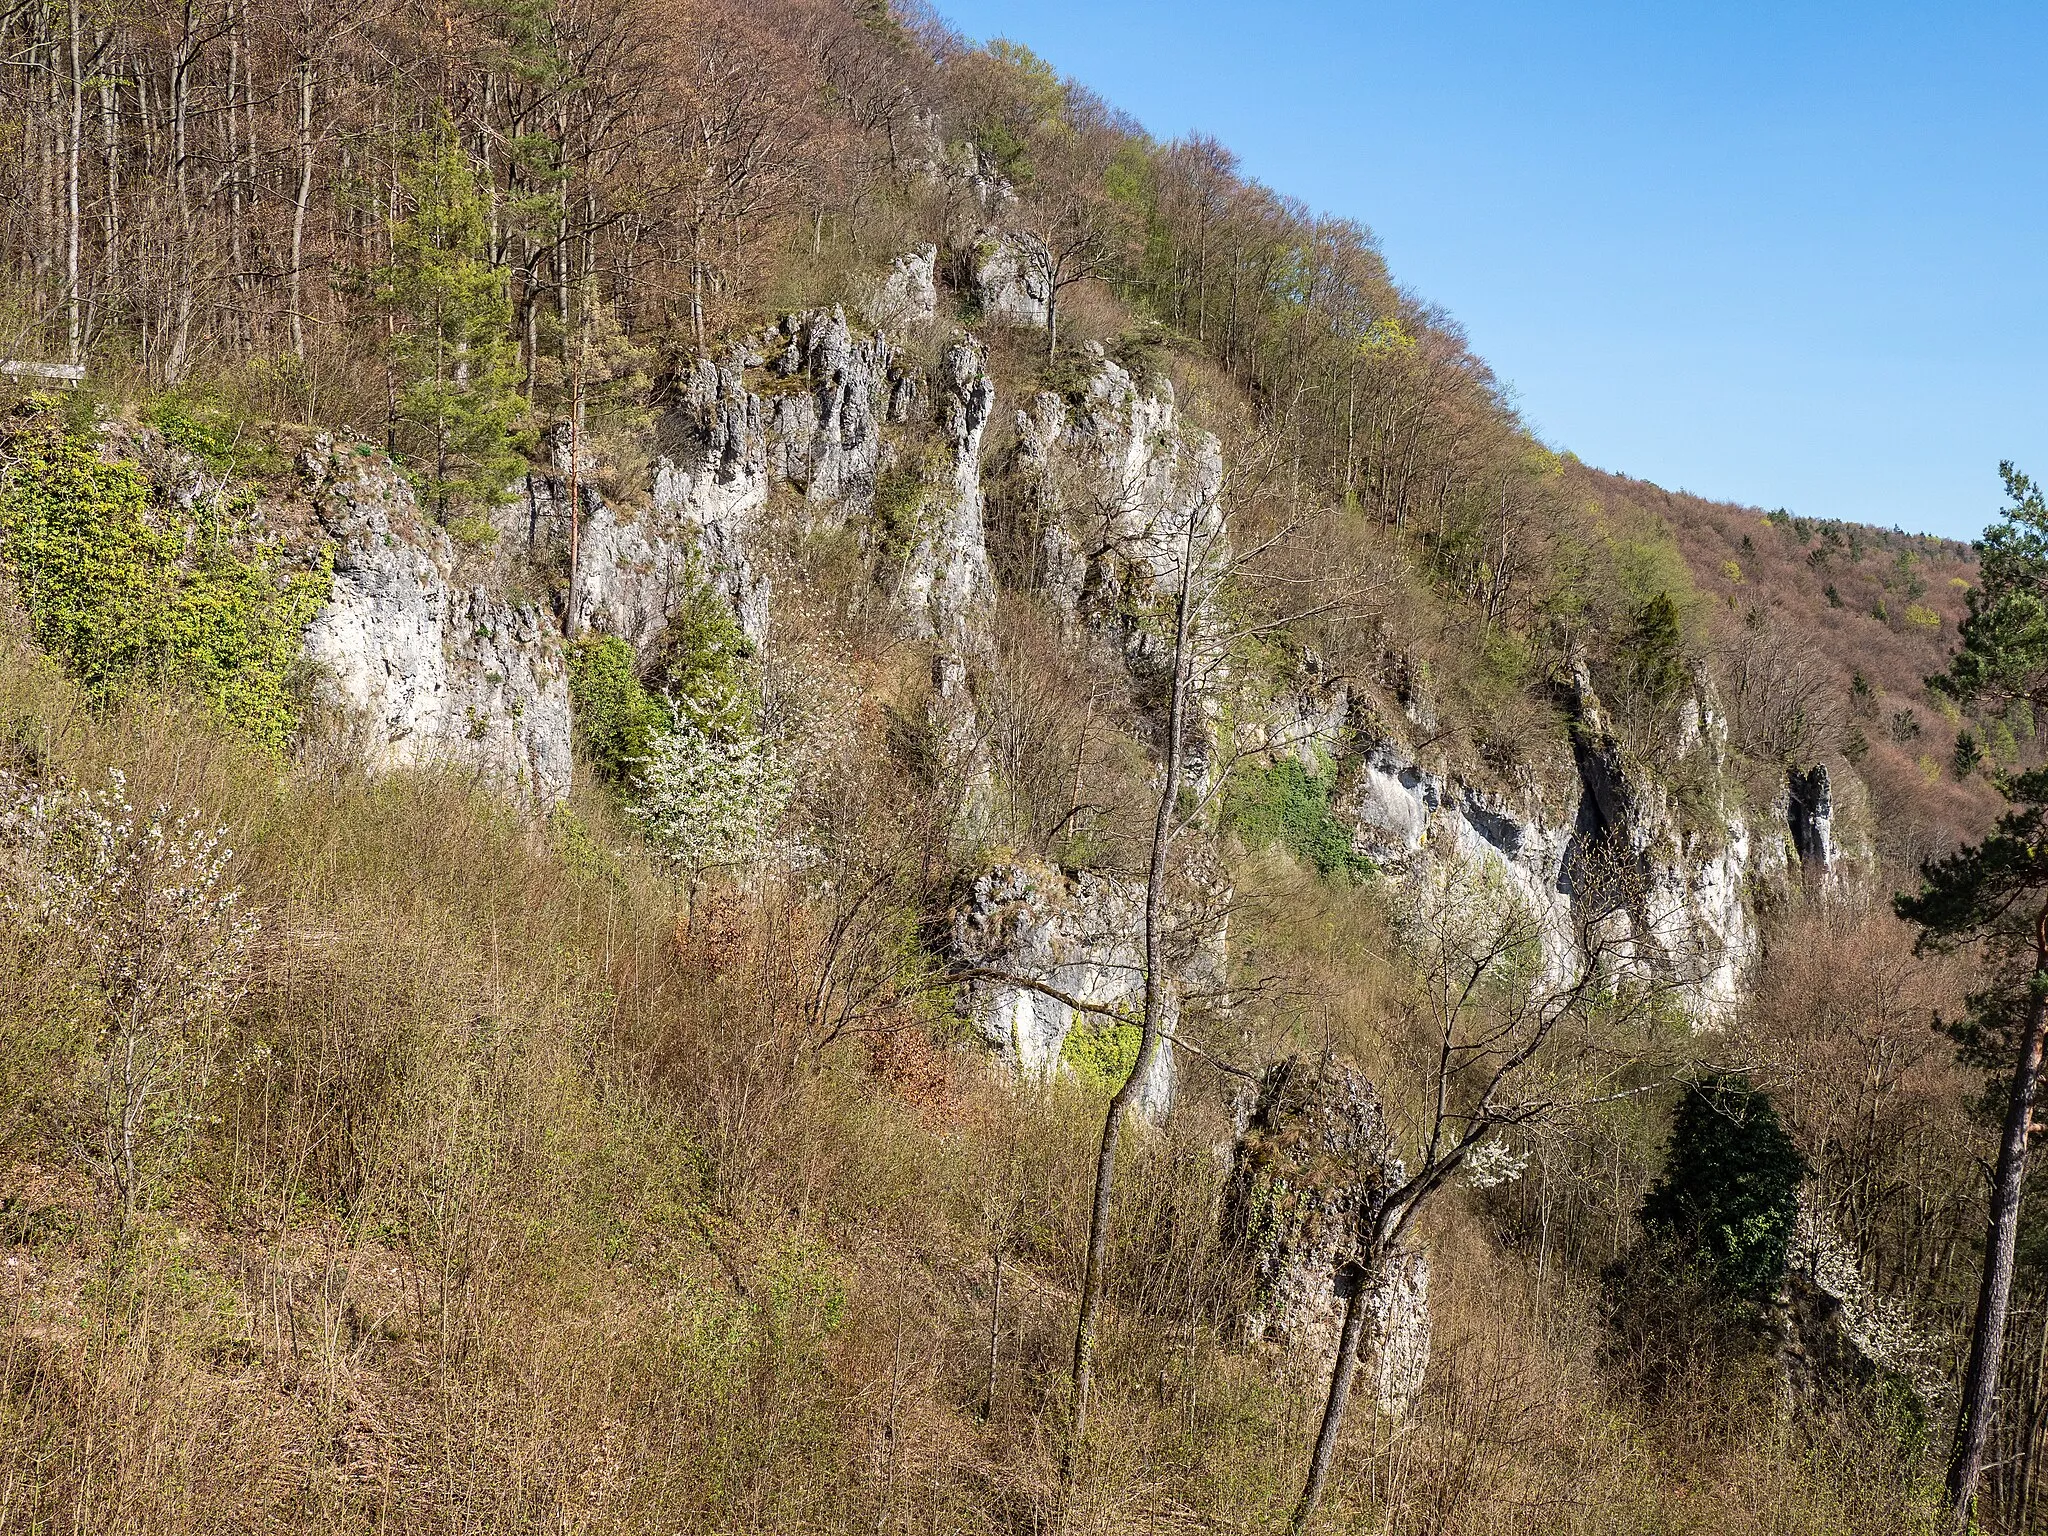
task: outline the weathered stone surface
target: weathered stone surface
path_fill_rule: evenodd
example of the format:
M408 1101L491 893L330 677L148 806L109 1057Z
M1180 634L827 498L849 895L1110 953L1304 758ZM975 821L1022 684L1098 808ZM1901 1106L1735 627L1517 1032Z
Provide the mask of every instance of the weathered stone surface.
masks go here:
M766 426L766 465L769 473L802 491L809 503L829 511L834 522L865 515L871 510L882 446L881 428L888 394L891 350L884 337L856 338L840 308L786 317L764 342L770 374L800 386L763 404Z
M1725 811L1713 826L1684 826L1662 785L1630 763L1582 668L1571 689L1573 753L1579 792L1568 816L1530 791L1511 795L1424 769L1397 740L1373 732L1355 769L1341 786L1336 808L1356 826L1360 850L1396 870L1426 854L1454 861L1482 883L1500 882L1513 891L1540 927L1553 981L1575 974L1579 963L1575 901L1583 902L1602 881L1624 904L1613 954L1620 962L1673 980L1696 1024L1717 1025L1737 1006L1761 943L1753 909L1758 889L1784 879L1788 834L1782 823L1758 834L1743 813ZM1725 748L1709 703L1693 706L1698 719L1687 749L1718 754Z
M977 231L970 247L963 253L969 287L985 319L1033 327L1044 327L1048 321L1050 294L1040 263L1034 259L1031 237L987 226Z
M1223 529L1221 448L1213 434L1182 429L1172 385L1163 379L1152 389L1142 389L1128 372L1091 343L1085 349L1093 368L1085 400L1070 409L1059 397L1042 393L1019 419L1020 461L1078 543L1093 553L1087 582L1103 601L1126 593L1148 603L1169 598L1191 544L1205 563L1228 558Z
M421 517L410 485L382 455L336 454L323 442L306 459L319 525L334 544L334 582L330 600L314 618L306 634L306 657L326 675L338 702L361 723L368 765L383 769L441 763L465 766L545 807L568 794L572 761L569 698L559 639L547 615L533 604L514 603L486 588L458 586L450 540Z
M886 332L931 324L937 316L938 300L936 280L937 247L927 244L896 258L863 305L867 319L876 330Z
M1074 999L1114 1010L1134 1021L1143 1016L1143 889L1095 872L1068 872L1024 864L1002 864L981 875L952 918L951 947L955 961L1046 985ZM1078 1020L1072 1006L1029 986L999 979L980 979L965 988L963 1010L998 1053L1028 1076L1044 1076L1060 1069L1063 1049ZM1140 1093L1139 1112L1156 1119L1170 1106L1175 1078L1173 1035L1178 1025L1182 995L1190 986L1210 984L1220 969L1224 938L1220 926L1199 933L1203 925L1183 922L1166 961L1163 1028L1166 1038Z
M1429 1355L1428 1262L1420 1250L1374 1251L1371 1229L1406 1176L1373 1085L1358 1069L1328 1052L1317 1060L1292 1057L1269 1069L1244 1107L1222 1213L1227 1237L1245 1250L1255 1270L1251 1307L1237 1322L1245 1339L1282 1347L1305 1373L1327 1368L1335 1353L1348 1299L1356 1286L1366 1286L1369 1325L1359 1361L1382 1412L1398 1417L1420 1390Z
M919 529L899 580L899 593L915 634L941 640L958 652L973 653L986 649L995 587L985 535L981 467L983 435L996 398L979 346L968 339L949 346L938 373L939 421L947 464L946 481L930 490L919 520Z
M1833 834L1834 810L1829 772L1824 764L1816 764L1805 770L1789 769L1787 775L1787 822L1792 845L1803 867L1824 877L1832 871L1840 853Z

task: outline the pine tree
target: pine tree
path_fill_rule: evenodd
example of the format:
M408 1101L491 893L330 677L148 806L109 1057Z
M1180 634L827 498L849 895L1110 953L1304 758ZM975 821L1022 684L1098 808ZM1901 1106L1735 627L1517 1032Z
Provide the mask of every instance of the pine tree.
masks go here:
M438 517L446 517L453 504L496 505L524 466L522 434L526 418L516 344L511 337L512 307L503 277L487 260L489 201L451 124L445 119L420 142L400 183L411 210L391 228L393 259L379 274L379 294L393 322L389 354L393 376L392 445L422 463L421 489Z
M1895 898L1898 915L1920 926L1922 949L1975 945L1984 957L1989 983L1972 997L1970 1019L1956 1029L1970 1058L2011 1070L2011 1082L1991 1192L1984 1260L1947 1487L1955 1523L1967 1527L1981 1474L1995 1402L2017 1249L2020 1210L2048 1027L2048 769L2001 783L2012 807L1985 840L1922 866L1922 890ZM1959 646L1946 673L1928 680L1929 687L1965 705L1984 697L2002 705L2048 697L2048 498L2009 462L2000 468L2013 503L1980 542L1980 585L1971 592Z
M1785 1278L1789 1242L1797 1216L1797 1190L1807 1166L1783 1128L1769 1099L1739 1076L1717 1076L1689 1087L1677 1110L1663 1174L1645 1198L1641 1217L1646 1230L1675 1239L1702 1263L1716 1287L1732 1296L1758 1301L1769 1297Z

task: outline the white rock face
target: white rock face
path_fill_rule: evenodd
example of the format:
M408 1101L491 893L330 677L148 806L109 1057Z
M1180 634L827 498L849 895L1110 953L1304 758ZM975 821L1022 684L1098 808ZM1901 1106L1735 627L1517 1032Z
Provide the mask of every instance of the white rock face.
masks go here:
M1021 465L1037 484L1040 497L1065 525L1062 536L1076 547L1099 551L1092 568L1073 573L1071 595L1054 588L1062 603L1081 601L1081 586L1133 587L1141 600L1157 601L1169 596L1190 541L1197 541L1209 560L1226 559L1221 499L1223 467L1220 445L1212 433L1182 429L1171 383L1161 380L1155 393L1141 390L1129 373L1089 342L1093 370L1085 401L1072 409L1058 396L1042 393L1018 419Z
M938 304L936 279L937 247L927 244L896 258L863 307L870 324L878 331L887 332L930 324L936 319Z
M1076 1000L1114 1009L1135 1022L1143 1016L1143 891L1094 872L1071 873L1021 865L999 865L980 877L952 922L952 951L957 961L1048 985ZM1079 1019L1070 1005L1025 985L992 979L972 982L966 990L966 1013L996 1051L1026 1076L1043 1077L1063 1069L1062 1052ZM1224 939L1219 927L1198 946L1168 957L1162 1046L1140 1090L1138 1108L1147 1118L1158 1119L1171 1105L1175 1076L1173 1036L1178 1024L1181 994L1189 985L1208 984L1220 971Z
M700 359L688 377L683 406L666 425L663 454L654 465L651 507L625 512L585 485L573 600L573 628L617 635L640 649L655 641L696 580L706 582L731 604L743 630L757 646L766 644L770 587L750 558L769 491L761 402L745 390L738 359L721 364ZM550 536L566 549L566 508L550 505ZM566 487L558 478L547 490L551 502L566 500Z
M1683 828L1663 791L1628 767L1587 684L1574 750L1581 783L1575 812L1568 818L1529 795L1513 801L1422 769L1396 742L1376 742L1339 794L1336 809L1355 826L1359 849L1396 873L1427 857L1448 860L1479 888L1510 890L1541 929L1550 982L1569 980L1580 968L1574 898L1596 867L1620 868L1631 887L1617 937L1622 963L1673 980L1696 1025L1709 1028L1723 1022L1744 997L1747 975L1761 951L1753 888L1785 879L1788 832L1782 822L1759 835L1741 814L1728 813L1713 831ZM1719 751L1717 738L1710 732L1695 735L1691 750Z
M305 465L317 484L317 515L335 545L333 594L305 633L306 656L328 676L339 702L363 723L369 766L384 769L440 763L465 766L543 807L557 803L568 794L572 763L569 696L559 641L546 615L531 605L512 604L486 589L455 586L450 541L421 518L410 485L381 457L314 453Z
M996 397L979 347L969 339L950 346L941 365L937 393L949 468L947 483L932 490L921 515L918 539L908 555L898 591L916 634L940 640L964 654L985 648L996 585L986 543L981 475L982 440Z
M1538 805L1514 805L1422 769L1390 742L1374 746L1335 808L1356 825L1358 848L1397 873L1426 857L1451 861L1475 888L1504 888L1512 892L1538 927L1544 949L1546 981L1553 983L1575 976L1579 965L1567 869L1573 829L1546 823Z
M811 504L828 509L837 522L865 515L871 510L882 446L881 429L888 392L891 351L885 337L856 338L842 309L789 316L763 342L770 373L800 386L763 403L767 472L801 490Z
M1050 293L1039 262L1033 259L1031 237L988 227L978 230L969 253L971 286L985 318L1029 327L1044 327L1049 319Z

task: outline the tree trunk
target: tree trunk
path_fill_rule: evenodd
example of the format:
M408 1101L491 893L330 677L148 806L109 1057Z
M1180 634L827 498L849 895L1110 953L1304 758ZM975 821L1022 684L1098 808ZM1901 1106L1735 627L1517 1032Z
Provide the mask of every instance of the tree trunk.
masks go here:
M1001 1253L992 1254L993 1290L985 1391L978 1417L985 1422L991 1417L997 1382L999 1355L1003 1279Z
M81 18L79 0L70 0L68 11L70 108L66 180L67 219L66 282L67 320L67 361L73 364L80 362L83 340L80 282L81 217L80 168L84 122L84 90L80 32Z
M2021 1198L2029 1151L2029 1126L2042 1070L2044 1026L2048 1026L2048 911L2036 919L2036 963L1992 1188L1984 1264L1961 1402L1957 1437L1946 1483L1955 1527L1966 1530L1982 1474L1987 1441L1995 1404L2016 1253Z
M1314 1516L1322 1497L1347 1406L1364 1328L1366 1310L1367 1276L1360 1267L1354 1265L1332 1380L1304 1488L1290 1523L1290 1536L1301 1536Z
M580 428L582 405L584 349L579 335L572 374L571 405L569 416L569 460L567 468L567 491L569 518L569 568L567 597L564 608L564 634L573 640L577 630L579 615L578 570L580 551Z
M1163 783L1157 809L1145 901L1144 1013L1138 1055L1130 1074L1111 1099L1105 1118L1095 1180L1087 1254L1078 1314L1072 1376L1072 1423L1062 1468L1062 1486L1070 1484L1085 1443L1092 1372L1092 1350L1100 1312L1116 1154L1124 1120L1151 1069L1159 1049L1164 998L1161 986L1163 905L1169 846L1174 828L1183 771L1183 744L1189 676L1188 653L1195 557L1195 531L1191 523L1183 553L1176 607L1176 624Z
M289 284L290 334L293 353L301 363L305 361L305 336L303 320L303 260L304 234L312 189L314 165L312 118L314 99L314 72L310 54L301 54L296 72L298 91L297 148L299 176L293 209L291 240L291 264Z

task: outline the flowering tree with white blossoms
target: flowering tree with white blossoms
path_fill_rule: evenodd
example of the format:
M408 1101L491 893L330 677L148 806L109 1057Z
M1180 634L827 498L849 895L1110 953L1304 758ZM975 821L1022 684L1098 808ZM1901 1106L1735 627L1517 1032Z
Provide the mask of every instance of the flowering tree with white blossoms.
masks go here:
M694 884L706 870L740 864L754 856L779 820L793 790L793 775L773 740L759 731L720 728L670 699L674 725L657 733L638 771L635 802L630 809L656 855L675 864Z
M219 1054L228 1012L245 993L249 948L257 925L226 876L233 851L191 811L174 817L165 805L139 816L116 770L107 789L93 791L0 781L0 911L59 977L71 1070L44 1112L57 1134L80 1155L100 1182L125 1236L148 1189L171 1173L188 1149Z

